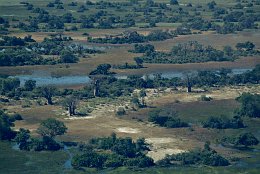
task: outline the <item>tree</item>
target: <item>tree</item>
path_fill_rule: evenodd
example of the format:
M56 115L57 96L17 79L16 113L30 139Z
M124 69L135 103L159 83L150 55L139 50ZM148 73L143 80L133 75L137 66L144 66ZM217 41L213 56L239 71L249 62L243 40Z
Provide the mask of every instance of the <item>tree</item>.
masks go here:
M145 105L144 97L146 96L146 91L143 89L142 89L139 94L141 98L141 99L142 106L146 106Z
M62 135L66 133L67 132L67 128L64 123L60 121L53 118L49 118L41 122L39 128L37 130L37 134L38 132L41 136L45 137L46 136L52 138L53 138L58 135Z
M70 116L75 115L75 111L77 107L78 103L78 99L74 96L70 96L66 98L63 102L63 106L67 108Z
M4 92L8 92L14 90L20 86L20 80L17 78L9 78L2 80L2 84L0 86L0 90L2 90Z
M62 51L61 58L60 59L62 63L75 63L79 60L72 52L68 51L64 51L63 53Z
M108 75L109 73L109 69L110 71L111 65L109 64L101 64L97 66L96 70L93 71L89 74L92 75L99 75L97 74L104 75Z
M178 5L178 3L179 5L178 0L170 0L170 4L173 5Z
M28 141L30 138L30 131L26 129L20 128L19 132L16 135L15 139L14 139L17 143L18 145L19 143L19 149L22 150L29 150Z
M49 105L52 105L53 103L52 98L55 94L57 90L55 87L51 86L43 86L45 87L41 87L37 89L39 90L41 95L45 98L46 98Z
M207 4L209 9L211 9L211 10L215 8L215 5L217 5L215 1L213 1Z
M239 50L243 50L243 49L247 51L250 51L254 49L255 47L255 45L251 42L248 41L244 43L238 43L236 44L236 48Z
M260 117L260 95L258 94L243 93L241 96L236 99L237 101L241 103L241 107L240 108L239 113L241 116L256 117Z
M134 59L138 67L143 67L143 59L141 58L138 57L134 58Z
M24 85L25 90L28 91L32 91L36 86L36 81L34 80L27 80Z
M260 142L259 141L252 133L243 133L239 135L238 135L235 140L235 145L244 145L245 147L249 146L256 145Z
M5 114L1 109L0 111L0 140L9 140L11 139L15 136L15 132L12 131L11 127L15 125L13 123L10 119L9 115Z
M188 73L185 73L184 83L186 83L187 91L189 93L193 90L191 89L193 84L192 82L193 74L186 72Z

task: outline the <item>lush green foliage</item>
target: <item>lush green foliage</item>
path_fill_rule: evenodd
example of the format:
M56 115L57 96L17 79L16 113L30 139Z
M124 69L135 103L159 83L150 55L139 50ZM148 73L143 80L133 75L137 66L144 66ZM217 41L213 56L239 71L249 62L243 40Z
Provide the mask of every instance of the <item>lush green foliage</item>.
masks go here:
M237 98L237 100L241 103L241 107L239 111L239 113L241 116L256 117L260 117L260 95L258 94L243 93L240 97Z
M182 153L175 155L169 155L165 157L166 158L158 162L158 164L164 166L171 165L175 165L179 163L182 165L202 165L200 164L211 166L226 166L230 164L229 161L220 155L214 150L209 147L209 144L206 143L204 148L203 150L199 149L197 149L187 152Z
M66 134L67 128L64 123L58 120L51 118L49 118L41 122L40 126L37 130L37 131L41 136L46 137L46 136L49 137L53 138L58 135L63 135L65 132Z
M15 136L15 132L14 131L10 128L14 126L13 122L16 120L11 120L9 115L4 113L4 111L0 110L0 140L9 140L13 138Z
M153 160L150 158L145 156L144 151L149 150L146 143L145 143L144 139L139 139L135 142L130 138L117 138L115 133L109 137L101 138L94 138L90 140L89 144L81 147L83 154L75 156L72 163L74 168L87 167L101 168L108 167L118 167L122 166L141 167L148 167L154 165Z
M223 144L228 143L236 147L241 146L246 146L244 147L253 146L259 144L259 140L251 133L246 132L244 133L238 134L237 136L233 137L229 137L227 136L223 137L222 142Z
M204 128L211 128L224 129L231 128L236 129L245 127L245 126L242 119L240 117L236 116L234 116L233 119L222 118L216 117L209 117L206 121L202 123Z
M113 37L114 36L110 36L103 38L96 38L88 37L88 41L90 42L97 43L106 43L117 44L130 43L128 44L135 43L141 43L151 41L160 41L172 38L174 37L174 35L167 31L156 30L151 32L146 36L142 35L135 31L127 32L121 34L121 36L117 36Z
M172 111L173 112L164 112L161 110L156 110L149 112L148 122L149 121L159 125L163 127L171 128L188 127L188 123L181 121L177 116L176 112Z

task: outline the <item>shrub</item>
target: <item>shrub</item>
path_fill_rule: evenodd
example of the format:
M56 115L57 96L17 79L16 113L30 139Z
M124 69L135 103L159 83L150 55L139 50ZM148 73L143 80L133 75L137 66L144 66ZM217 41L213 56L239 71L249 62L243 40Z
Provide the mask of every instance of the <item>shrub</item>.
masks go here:
M124 108L123 107L119 107L116 113L118 116L121 116L126 114L126 112Z

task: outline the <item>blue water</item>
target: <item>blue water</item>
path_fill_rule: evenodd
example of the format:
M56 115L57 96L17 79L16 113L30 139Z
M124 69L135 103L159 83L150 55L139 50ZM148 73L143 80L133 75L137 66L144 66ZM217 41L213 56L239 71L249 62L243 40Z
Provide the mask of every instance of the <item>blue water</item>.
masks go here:
M65 169L72 169L72 159L73 155L72 154L69 150L69 149L65 144L64 146L64 150L69 156L68 160L65 161L64 166Z
M21 82L21 86L23 86L26 80L35 80L37 86L51 85L58 86L80 85L88 84L92 81L91 80L88 76L79 76L81 75L74 76L70 76L54 77L50 76L52 75L47 75L44 72L40 73L35 73L32 75L21 75L13 76L11 77L18 78L19 78ZM162 72L160 73L162 77L167 78L175 78L173 77L183 78L184 76L184 72L182 71L165 71L167 72ZM234 69L232 69L232 73L235 74L241 74L248 71L253 70L249 68L240 69L236 68ZM126 79L127 77L127 75L115 75L116 78L121 79ZM151 78L155 77L152 75L155 73L151 73L147 75ZM145 75L142 77L145 78ZM197 71L193 71L194 73Z
M91 79L87 76L72 76L54 77L50 76L28 75L18 75L16 76L12 76L15 78L19 78L20 82L21 82L21 86L23 86L25 82L25 81L30 80L35 80L37 86L52 85L58 86L69 85L76 85L87 84L91 82Z

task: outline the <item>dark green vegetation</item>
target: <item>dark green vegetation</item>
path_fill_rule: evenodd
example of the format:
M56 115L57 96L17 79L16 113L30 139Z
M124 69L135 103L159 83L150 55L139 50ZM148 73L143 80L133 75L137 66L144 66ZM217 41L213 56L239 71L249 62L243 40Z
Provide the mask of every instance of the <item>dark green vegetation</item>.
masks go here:
M15 132L10 128L14 126L14 123L12 123L16 120L15 117L12 117L7 114L4 113L4 111L0 110L0 140L9 140L13 138L14 138L15 134Z
M231 119L223 118L213 117L209 117L207 121L203 122L203 127L206 128L212 128L223 129L232 128L236 129L245 127L245 126L242 119L238 116L235 116Z
M117 138L115 133L110 136L111 137L99 138L90 139L89 144L79 146L82 154L74 156L72 164L74 168L78 169L81 167L102 168L117 167L123 166L136 167L140 167L140 168L153 166L154 164L153 160L145 155L145 151L149 150L146 143L145 143L144 139L139 139L135 142L130 138Z
M228 143L235 147L239 147L244 146L244 147L253 146L259 144L259 140L251 133L245 132L247 133L242 133L234 137L226 137L228 136L223 137L222 142L223 144Z
M182 165L198 165L203 164L201 165L218 166L226 166L230 164L228 160L219 155L216 151L210 148L210 143L208 142L204 145L204 149L198 149L188 152L182 153L175 155L169 155L167 156L163 159L159 161L158 162L159 165L165 166L176 165L179 163Z
M41 65L63 63L75 63L79 61L78 56L86 56L87 54L102 53L98 50L90 49L85 48L81 45L70 42L73 39L66 37L61 36L63 35L55 35L50 38L45 38L41 43L32 42L31 36L25 37L24 39L13 37L4 36L2 41L0 42L0 46L7 47L0 52L0 66L13 66L34 65Z
M176 45L178 46L173 46L170 52L168 53L151 50L148 50L148 52L145 52L144 56L140 58L142 58L144 62L149 63L176 63L180 64L185 63L198 63L212 61L233 61L240 56L245 56L259 54L258 50L254 50L254 44L250 42L242 43L238 43L236 47L237 49L238 50L234 50L229 46L224 47L223 52L222 50L218 50L210 46L206 46L202 45L197 42L192 41L187 43Z
M19 149L21 150L25 150L44 151L42 150L55 151L56 151L62 148L61 144L55 141L55 137L58 135L62 135L66 132L67 128L64 124L64 123L55 119L51 118L50 117L49 119L42 121L38 129L37 128L37 133L43 137L40 139L33 137L31 137L30 132L31 131L21 128L17 133L14 139L15 142L19 145Z
M90 42L97 43L107 43L116 44L120 44L129 43L127 44L136 43L141 43L151 41L161 41L172 38L175 36L173 35L175 34L160 30L156 30L151 32L146 36L142 35L135 31L126 32L121 34L121 36L115 36L117 37L109 36L105 38L96 38L88 37L88 41Z
M258 94L253 95L253 94L248 93L244 93L239 97L237 99L241 104L242 106L240 110L238 111L241 116L256 117L260 117L260 95Z
M52 97L56 95L59 96L73 95L82 98L105 97L110 97L129 96L134 89L166 87L187 86L187 79L189 79L189 83L190 87L193 86L201 87L206 86L225 85L248 84L259 84L259 75L260 66L256 66L253 70L241 74L233 75L229 70L223 69L219 71L199 71L197 75L189 74L184 79L180 78L171 78L173 79L164 78L159 74L155 74L153 78L145 78L145 79L140 76L130 76L126 79L118 79L114 77L105 75L113 74L109 71L111 66L110 64L100 64L91 74L103 75L104 76L96 77L99 83L94 83L83 88L83 89L75 91L71 90L58 90L54 87L51 86L37 87L33 90L27 88L29 87L20 87L20 83L19 79L4 77L0 78L0 90L1 94L10 97L18 99L21 97L26 97L30 98L35 97L43 97L47 99L48 104L53 104ZM253 103L252 108L254 112L257 111L258 105L254 104Z
M149 113L148 121L159 125L163 127L171 128L188 127L188 123L182 121L177 117L177 113L173 111L169 113L170 112L159 110L155 110L150 112Z

